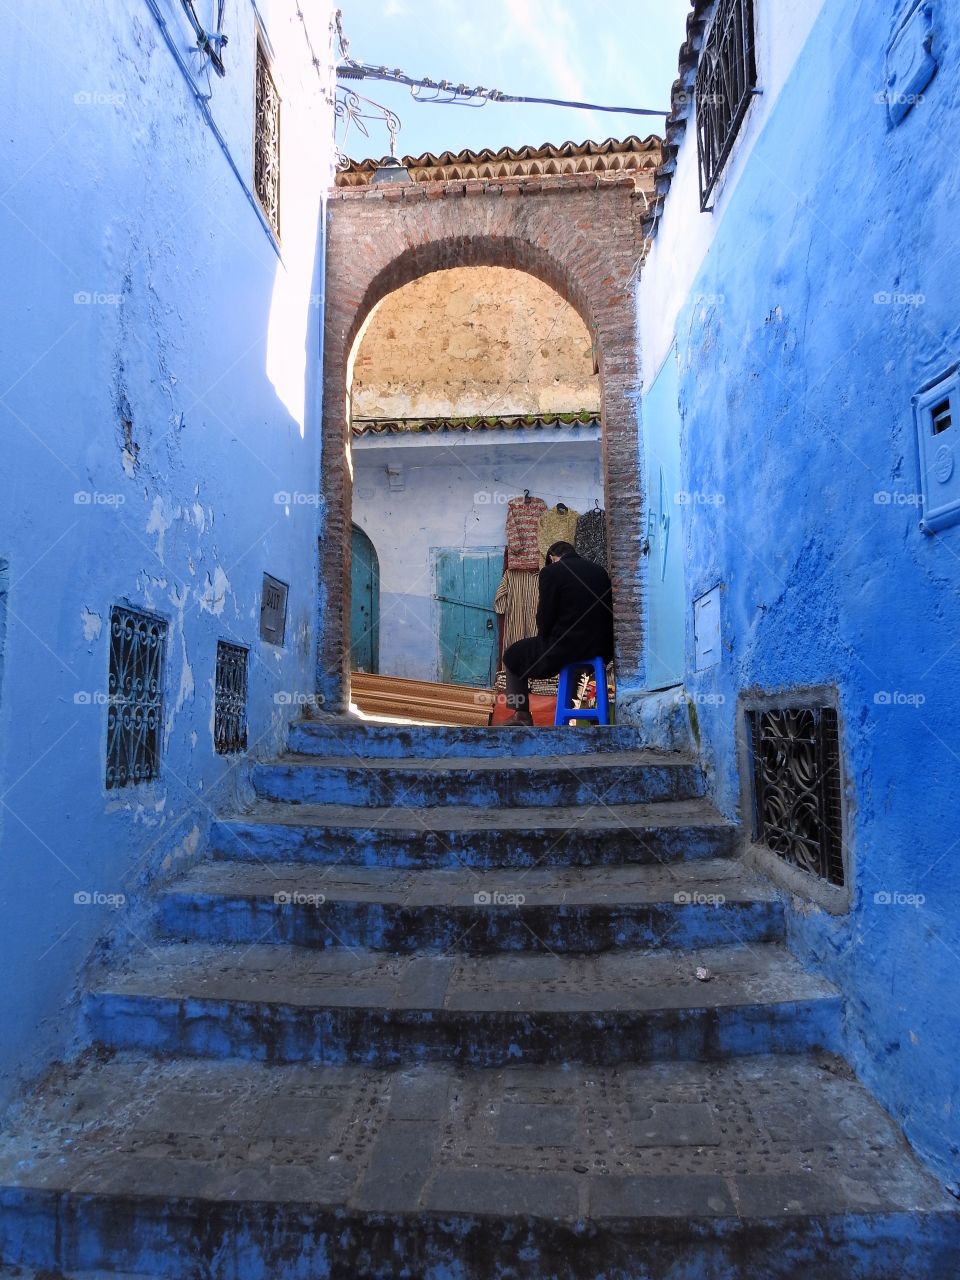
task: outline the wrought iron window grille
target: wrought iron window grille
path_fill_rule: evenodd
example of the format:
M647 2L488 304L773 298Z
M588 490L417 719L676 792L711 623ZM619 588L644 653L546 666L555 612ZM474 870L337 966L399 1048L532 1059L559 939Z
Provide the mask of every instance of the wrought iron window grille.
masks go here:
M701 212L710 211L709 203L718 179L728 157L753 95L758 93L755 48L753 0L718 0L714 18L701 50L695 85Z
M263 577L260 622L260 637L273 645L282 646L285 638L285 625L288 590L287 585L265 573Z
M748 710L746 716L752 758L753 788L753 841L775 852L784 861L839 887L844 885L840 756L837 710L827 706L788 707Z
M257 39L254 150L254 186L263 211L273 231L280 238L280 99L261 40Z
M248 648L218 640L217 651L215 692L214 742L216 754L229 754L246 751L247 745Z
M163 718L163 687L167 622L155 616L122 606L115 606L111 609L106 774L106 789L116 789L153 780L159 775L161 738Z

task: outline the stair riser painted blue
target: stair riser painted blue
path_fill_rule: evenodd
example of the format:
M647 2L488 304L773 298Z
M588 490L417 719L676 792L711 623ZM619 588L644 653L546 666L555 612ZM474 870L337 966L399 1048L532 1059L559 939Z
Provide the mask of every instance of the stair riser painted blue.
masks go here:
M557 806L587 807L699 798L704 794L704 779L699 766L617 766L601 769L594 767L575 772L566 769L527 771L520 767L500 771L460 770L455 773L418 773L412 770L370 769L344 767L266 764L253 768L253 784L258 794L265 799L307 804L366 805L395 808L454 806L504 807Z
M327 903L318 908L214 895L170 894L164 896L159 913L159 932L169 939L210 943L256 943L267 937L270 942L317 948L344 946L393 952L448 951L477 954L505 951L526 951L591 954L611 949L654 948L667 936L672 949L695 948L738 943L780 942L784 935L783 909L779 901L712 906L660 904L630 908L569 905L508 907L404 907L366 903Z
M878 1213L863 1217L821 1215L779 1220L739 1220L728 1216L651 1218L646 1231L632 1230L616 1218L589 1223L537 1220L519 1215L492 1220L478 1215L373 1216L333 1208L200 1200L194 1198L133 1200L29 1191L0 1193L0 1254L34 1267L70 1271L107 1268L171 1278L203 1276L207 1280L404 1280L515 1280L538 1276L561 1280L769 1280L946 1280L955 1275L960 1236L956 1217Z
M840 1001L826 998L705 1010L520 1013L370 1008L315 1008L213 999L180 999L95 993L85 997L85 1009L92 1039L103 1047L199 1057L236 1057L268 1062L396 1066L439 1060L480 1067L569 1062L608 1066L647 1061L718 1060L744 1055L808 1052L817 1049L840 1052Z
M319 865L390 866L404 868L521 868L537 866L587 866L684 862L717 857L732 857L737 850L738 830L732 826L701 827L619 828L599 832L587 829L568 831L534 828L522 831L490 829L471 832L379 831L368 828L332 828L234 821L214 822L209 845L214 857L263 862L307 862Z
M415 726L407 728L389 725L300 723L291 726L288 741L291 752L331 757L354 755L361 759L500 757L525 758L574 754L593 755L599 752L641 750L646 745L644 732L632 726L612 726L600 728L581 726L506 729L441 726Z

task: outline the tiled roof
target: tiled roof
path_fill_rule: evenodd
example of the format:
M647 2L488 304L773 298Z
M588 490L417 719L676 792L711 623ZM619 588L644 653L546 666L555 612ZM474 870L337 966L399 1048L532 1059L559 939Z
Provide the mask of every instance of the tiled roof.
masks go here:
M632 135L622 140L609 138L599 144L589 141L578 144L571 142L514 148L450 151L403 157L402 162L414 182L456 181L467 179L501 179L596 174L646 174L651 177L661 160L661 139L652 134L645 139ZM365 186L370 183L379 163L376 159L350 160L336 175L336 186L341 187Z
M679 51L679 72L671 91L671 110L665 122L665 140L663 144L663 160L657 170L653 192L641 223L645 235L650 239L656 235L663 208L676 168L676 158L686 130L693 103L693 96L700 52L709 17L716 0L691 0L691 10L686 19L686 38Z
M567 413L548 413L528 415L489 415L483 416L386 419L353 419L351 432L356 436L389 434L432 433L451 431L466 432L553 428L600 425L600 412L589 410Z

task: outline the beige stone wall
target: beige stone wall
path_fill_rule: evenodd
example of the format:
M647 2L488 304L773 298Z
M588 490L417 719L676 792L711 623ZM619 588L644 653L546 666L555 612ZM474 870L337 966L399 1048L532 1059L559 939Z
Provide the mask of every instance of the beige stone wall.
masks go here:
M556 292L528 273L500 267L474 267L445 270L424 276L388 295L374 311L357 348L352 391L352 413L357 418L466 416L492 414L559 412L600 408L599 378L594 374L590 334L577 313Z

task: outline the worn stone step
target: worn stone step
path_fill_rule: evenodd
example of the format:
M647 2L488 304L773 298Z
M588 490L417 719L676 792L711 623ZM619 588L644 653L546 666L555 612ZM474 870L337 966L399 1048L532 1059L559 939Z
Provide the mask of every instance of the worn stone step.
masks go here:
M488 1070L433 1066L404 1070L151 1059L123 1055L59 1071L15 1117L0 1141L0 1258L55 1273L91 1268L210 1280L382 1280L398 1278L478 1280L679 1280L798 1280L947 1280L955 1275L960 1239L958 1205L919 1163L885 1113L836 1057L758 1057L727 1062Z
M264 799L304 804L378 805L413 809L436 806L562 806L631 804L698 797L704 793L704 777L700 764L684 757L654 752L608 752L595 755L516 758L461 757L408 760L363 760L357 757L286 756L275 762L255 765L252 771L253 788Z
M574 808L527 807L523 808L443 806L423 809L326 805L295 805L261 802L253 812L212 823L209 845L214 857L414 867L523 867L543 865L595 865L695 860L733 854L737 844L739 828L723 819L708 800L697 799L633 805L587 804Z
M295 753L323 756L352 756L363 759L442 758L473 757L519 758L641 751L646 745L645 732L634 726L574 726L521 728L371 724L345 718L330 717L322 720L301 720L291 724L288 739L290 750Z
M490 1067L511 1062L613 1064L660 1059L718 1059L747 1053L796 1052L837 1045L841 1001L834 986L807 972L780 946L769 944L680 951L658 949L579 956L516 953L492 956L396 955L366 950L169 943L149 947L95 976L84 1002L91 1037L105 1047L216 1057L234 1056L281 1062L360 1062L385 1066L440 1059ZM713 974L710 981L696 980L698 966Z
M730 858L677 866L619 866L580 868L413 870L388 867L317 866L309 863L209 862L198 865L160 893L158 929L164 937L189 941L227 943L268 941L317 948L344 946L401 952L436 950L477 953L544 950L585 954L630 947L690 948L783 939L783 906L769 883Z

